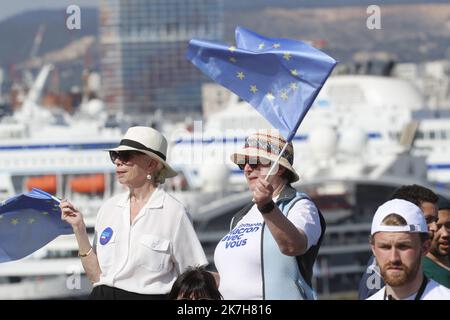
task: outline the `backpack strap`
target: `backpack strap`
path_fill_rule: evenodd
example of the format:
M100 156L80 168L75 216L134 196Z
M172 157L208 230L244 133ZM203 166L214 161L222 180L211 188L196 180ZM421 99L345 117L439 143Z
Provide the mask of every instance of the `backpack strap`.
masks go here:
M248 213L255 203L251 202L247 204L244 207L234 215L230 223L230 230L231 232L241 219Z
M320 222L321 230L321 234L317 244L312 246L302 255L295 257L301 274L309 286L312 286L313 265L317 257L319 249L321 245L322 241L326 228L326 223L320 210L316 205L318 213ZM281 210L285 215L287 217L291 208L299 201L305 199L312 201L310 197L306 194L301 192L296 192L295 197L283 199L284 201L279 204Z

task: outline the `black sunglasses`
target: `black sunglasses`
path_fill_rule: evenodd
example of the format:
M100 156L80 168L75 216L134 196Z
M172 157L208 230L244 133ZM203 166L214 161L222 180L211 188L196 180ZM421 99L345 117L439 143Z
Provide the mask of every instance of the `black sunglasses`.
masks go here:
M239 166L240 170L244 170L244 169L247 163L253 171L254 170L258 168L261 165L265 167L267 167L271 165L272 163L266 160L262 162L258 158L255 162L255 159L250 159L252 160L246 159L244 164L238 164L238 168Z
M139 152L131 150L126 150L128 151L109 151L110 158L113 163L115 163L115 160L120 159L120 161L124 162L124 163L129 161L134 155L139 154L143 154Z

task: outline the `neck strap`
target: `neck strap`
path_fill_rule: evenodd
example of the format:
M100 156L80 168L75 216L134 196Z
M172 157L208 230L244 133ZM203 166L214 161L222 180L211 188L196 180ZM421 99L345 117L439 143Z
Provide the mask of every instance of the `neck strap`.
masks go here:
M424 274L423 276L423 280L421 285L414 299L415 300L420 300L423 294L428 283L428 279ZM393 299L391 295L390 294L387 298L387 294L386 292L387 288L385 288L384 295L384 299L382 300L395 300L397 299Z

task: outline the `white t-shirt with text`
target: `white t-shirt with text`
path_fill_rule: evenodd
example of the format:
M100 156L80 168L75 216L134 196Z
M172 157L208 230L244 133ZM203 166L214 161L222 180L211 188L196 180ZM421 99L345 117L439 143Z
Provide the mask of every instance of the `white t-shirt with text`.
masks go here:
M261 232L264 220L256 205L254 205L233 230L221 239L215 250L214 259L216 267L220 275L220 284L219 289L222 295L225 300L233 299L246 300L262 300L261 248ZM321 233L320 221L318 211L314 203L307 199L303 199L294 204L289 212L288 219L299 229L303 230L307 237L308 241L308 248L318 243ZM266 225L265 232L270 232Z

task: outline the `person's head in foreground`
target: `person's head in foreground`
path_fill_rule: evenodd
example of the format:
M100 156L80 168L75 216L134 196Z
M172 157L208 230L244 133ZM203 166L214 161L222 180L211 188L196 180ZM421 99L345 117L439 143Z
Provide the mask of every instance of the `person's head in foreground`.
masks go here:
M221 300L222 298L217 286L214 276L203 267L190 267L178 277L173 285L168 299L177 300L203 300L201 299L210 300Z

